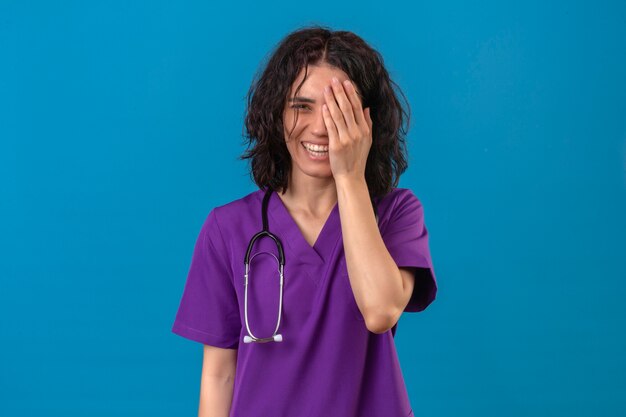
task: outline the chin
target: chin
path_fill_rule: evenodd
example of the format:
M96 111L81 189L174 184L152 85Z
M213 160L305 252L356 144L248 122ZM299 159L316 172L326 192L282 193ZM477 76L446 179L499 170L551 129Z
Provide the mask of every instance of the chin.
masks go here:
M328 170L311 170L307 172L305 170L305 174L312 177L324 179L331 178L333 178L332 172L329 168Z

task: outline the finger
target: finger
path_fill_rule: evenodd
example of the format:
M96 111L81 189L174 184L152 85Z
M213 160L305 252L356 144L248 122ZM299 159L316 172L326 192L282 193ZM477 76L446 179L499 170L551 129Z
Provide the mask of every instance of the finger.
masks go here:
M370 107L368 107L364 110L365 118L365 119L369 128L370 134L372 131L373 121L372 121L370 113Z
M363 113L362 103L353 83L349 80L345 80L344 85L347 95L350 100L352 107L356 120L357 126L364 126L367 124Z
M335 145L338 141L338 131L334 121L330 113L328 106L325 104L323 104L322 109L323 114L323 118L325 123L329 138L329 149L331 147L335 148L334 144Z
M336 77L332 77L332 83L331 83L335 98L340 108L346 125L349 131L355 131L357 127L357 124L355 119L353 110L352 105L347 95L343 85Z
M348 136L347 128L343 114L337 103L336 103L334 94L332 88L327 86L324 90L325 101L330 115L333 121L334 121L334 125L337 131L337 142L340 143L342 138Z

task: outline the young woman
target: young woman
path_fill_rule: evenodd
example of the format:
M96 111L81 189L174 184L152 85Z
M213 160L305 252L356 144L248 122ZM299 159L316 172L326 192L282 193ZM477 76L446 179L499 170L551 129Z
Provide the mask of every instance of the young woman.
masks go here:
M208 416L397 417L413 416L394 343L395 328L402 312L422 312L435 298L437 287L422 204L410 189L395 187L407 166L403 110L397 98L381 55L354 33L312 26L289 33L279 44L249 91L245 126L250 147L242 157L251 161L251 175L259 190L210 211L200 231L172 332L205 345L199 414Z

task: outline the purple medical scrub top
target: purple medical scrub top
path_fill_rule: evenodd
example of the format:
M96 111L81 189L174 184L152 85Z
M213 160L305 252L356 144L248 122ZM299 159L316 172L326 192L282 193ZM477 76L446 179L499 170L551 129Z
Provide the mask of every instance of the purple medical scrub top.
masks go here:
M309 245L281 199L273 191L268 204L268 229L282 241L285 257L282 320L278 333L283 335L283 342L244 343L243 338L247 333L244 317L244 257L250 238L262 229L261 209L264 191L258 190L239 199L213 209L200 229L183 293L172 329L177 335L208 345L238 350L236 371L230 416L239 417L329 417L414 417L394 343L395 328L380 335L368 331L351 289L344 252L338 203L334 207L313 246ZM388 250L398 266L419 267L414 292L405 312L421 312L435 299L437 284L430 254L422 204L410 189L395 188L377 202L381 235ZM257 254L250 263L248 298L248 320L252 333L259 338L271 336L276 326L279 301L279 279L277 262L268 252L279 257L274 241L266 237L256 241L250 256Z

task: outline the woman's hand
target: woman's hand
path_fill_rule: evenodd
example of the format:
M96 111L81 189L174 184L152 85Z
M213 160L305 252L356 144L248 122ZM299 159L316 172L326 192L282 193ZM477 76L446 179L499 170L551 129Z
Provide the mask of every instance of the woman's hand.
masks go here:
M333 76L332 87L325 87L324 95L326 104L323 105L323 116L329 138L329 161L334 179L349 178L364 179L366 162L372 142L372 121L370 117L369 108L363 109L360 99L351 81L347 80L342 84Z

